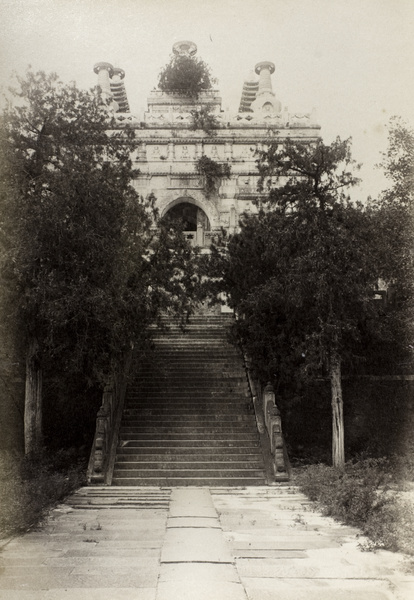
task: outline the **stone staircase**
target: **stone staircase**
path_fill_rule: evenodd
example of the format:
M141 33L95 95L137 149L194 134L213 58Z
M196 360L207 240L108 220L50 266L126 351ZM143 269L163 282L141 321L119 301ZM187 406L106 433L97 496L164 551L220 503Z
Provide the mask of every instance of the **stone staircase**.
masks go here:
M241 354L226 341L226 330L232 315L194 315L184 333L174 322L169 322L167 332L156 332L154 356L142 365L128 389L120 429L112 481L113 486L241 486L266 484L264 461Z

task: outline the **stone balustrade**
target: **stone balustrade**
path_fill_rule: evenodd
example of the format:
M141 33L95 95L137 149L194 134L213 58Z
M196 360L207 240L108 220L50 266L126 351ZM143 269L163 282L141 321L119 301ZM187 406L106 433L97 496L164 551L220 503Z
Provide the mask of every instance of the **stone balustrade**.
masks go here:
M118 376L113 378L104 389L102 400L102 404L97 414L95 434L89 461L87 472L87 480L89 484L95 484L100 485L105 484L110 485L117 442L118 431L124 403L127 379L131 364L131 355L129 352L123 364Z
M266 433L269 441L273 464L273 474L276 481L288 481L290 477L289 474L289 464L284 442L280 412L275 401L275 394L273 386L269 383L262 389L260 383L253 378L249 365L251 364L249 360L245 355L245 362L250 388L253 398L258 428L260 435Z
M272 385L268 383L262 392L262 404L266 428L269 436L271 452L274 459L274 471L276 479L284 479L288 476L283 436L280 412L275 402L275 393Z

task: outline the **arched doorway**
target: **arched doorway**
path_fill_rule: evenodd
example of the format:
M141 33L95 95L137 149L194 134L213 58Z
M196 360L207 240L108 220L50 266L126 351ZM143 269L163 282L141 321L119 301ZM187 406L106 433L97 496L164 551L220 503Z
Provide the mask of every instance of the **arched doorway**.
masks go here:
M182 222L184 226L184 231L187 238L192 246L200 246L202 247L206 245L206 239L205 232L210 230L210 222L205 212L200 207L190 202L185 201L177 203L167 211L165 216L174 220L178 220Z

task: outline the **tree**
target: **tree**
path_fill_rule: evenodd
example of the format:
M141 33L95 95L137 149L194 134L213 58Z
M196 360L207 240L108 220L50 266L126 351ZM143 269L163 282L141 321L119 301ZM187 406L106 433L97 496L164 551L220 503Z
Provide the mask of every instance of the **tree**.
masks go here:
M133 131L112 131L110 114L98 95L61 83L56 75L28 72L25 78L18 78L19 88L13 92L15 103L6 109L2 123L1 162L4 166L1 198L2 277L9 290L8 317L16 321L26 347L25 452L35 452L41 446L42 376L44 372L58 372L61 378L82 377L91 384L103 384L131 345L137 345L148 332L148 327L164 308L190 309L190 291L194 283L184 271L187 265L191 275L191 252L178 228L163 226L157 234L158 216L154 208L154 198L140 199L131 184L135 174L131 161L131 151L135 146Z
M196 99L200 93L211 89L215 80L212 76L209 66L200 58L184 54L178 54L171 57L170 62L166 64L160 72L158 86L163 92L172 93L178 93L191 98Z
M272 144L260 156L258 163L262 194L258 214L244 216L240 224L241 230L228 241L227 254L221 254L221 271L223 286L238 314L238 328L261 376L288 378L295 374L309 379L325 370L331 382L332 426L332 457L334 466L343 466L345 458L341 371L344 360L351 355L361 338L363 331L375 316L375 306L372 300L377 281L376 260L372 245L371 218L363 206L351 202L345 191L357 181L352 172L353 163L350 153L350 142L338 140L328 146L319 141L312 144L288 141L284 145Z
M388 143L388 149L383 155L383 161L380 166L384 169L385 175L389 178L393 185L391 189L383 193L388 200L393 200L405 206L412 206L414 199L414 130L399 117L393 117L390 121Z
M382 167L391 184L390 188L384 191L373 204L375 211L380 271L380 276L387 288L388 302L389 337L406 353L409 347L412 361L414 310L413 302L414 298L414 130L400 118L394 116L390 122L389 130L388 149L383 155Z

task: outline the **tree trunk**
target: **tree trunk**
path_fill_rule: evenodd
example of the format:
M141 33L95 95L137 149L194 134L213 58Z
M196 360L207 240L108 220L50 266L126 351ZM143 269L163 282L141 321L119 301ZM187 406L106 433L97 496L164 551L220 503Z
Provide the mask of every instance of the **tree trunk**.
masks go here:
M341 370L341 358L335 354L331 359L330 366L331 393L332 413L332 461L334 467L342 467L345 463L344 436L343 402L342 395Z
M39 451L42 445L42 373L39 362L39 347L37 341L33 339L29 342L29 346L26 359L25 403L24 420L24 430L25 452L26 455L32 454Z

